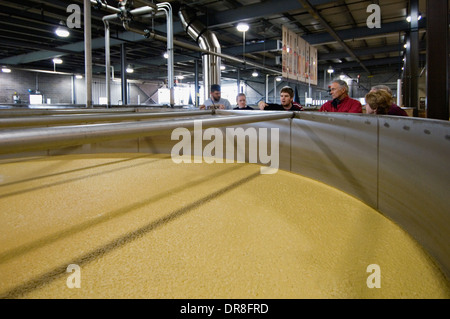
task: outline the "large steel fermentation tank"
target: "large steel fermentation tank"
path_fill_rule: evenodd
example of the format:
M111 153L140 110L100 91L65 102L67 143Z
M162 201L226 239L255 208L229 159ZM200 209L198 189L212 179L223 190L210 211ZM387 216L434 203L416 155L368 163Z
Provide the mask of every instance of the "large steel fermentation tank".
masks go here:
M43 158L55 158L66 155L99 154L112 154L116 153L170 155L177 141L170 138L175 129L184 128L192 132L201 125L201 129L216 128L222 132L223 145L227 145L227 128L255 129L255 132L277 128L278 167L281 173L304 177L335 189L363 203L397 225L417 242L431 258L443 275L442 279L448 298L448 279L450 275L450 215L449 205L450 189L447 184L450 179L450 126L448 122L435 120L359 114L331 114L312 112L231 111L220 110L204 111L193 110L141 109L131 107L127 109L71 109L47 111L4 110L0 123L0 147L1 165L21 160L26 165L26 159ZM3 297L23 297L24 291L33 290L38 284L36 279L28 279L14 289L14 285L0 291ZM14 256L33 252L41 244L31 243L20 248L9 248L0 253L2 263L14 262ZM245 162L250 163L250 145L257 145L261 136L248 134L245 139L245 149L238 150L235 143L232 156L241 153ZM59 268L48 272L46 276L64 277L65 269ZM324 195L317 198L323 205L337 205ZM198 146L203 150L212 140L198 139ZM267 151L275 151L270 143L276 135L268 134ZM353 297L362 298L371 296L358 290ZM225 164L231 149L223 152ZM284 178L280 178L274 187L282 186ZM188 199L178 199L187 206L191 204ZM248 189L249 194L257 194L258 189ZM351 238L352 229L342 236ZM231 293L212 297L231 297ZM256 297L251 293L237 297ZM297 194L291 194L292 199L298 201ZM360 225L369 230L373 225ZM256 164L264 164L259 157ZM91 195L102 198L102 193ZM195 189L195 182L189 186ZM384 234L379 234L381 242ZM195 170L199 166L190 166Z

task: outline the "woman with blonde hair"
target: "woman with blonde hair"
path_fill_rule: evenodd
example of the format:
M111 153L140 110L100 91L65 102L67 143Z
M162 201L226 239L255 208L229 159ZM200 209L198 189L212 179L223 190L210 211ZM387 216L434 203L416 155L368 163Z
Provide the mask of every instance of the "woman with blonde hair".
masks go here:
M366 113L369 114L392 115L403 116L407 116L407 113L402 109L393 103L393 99L391 94L387 90L381 89L376 90L372 90L366 94L365 98L366 102Z

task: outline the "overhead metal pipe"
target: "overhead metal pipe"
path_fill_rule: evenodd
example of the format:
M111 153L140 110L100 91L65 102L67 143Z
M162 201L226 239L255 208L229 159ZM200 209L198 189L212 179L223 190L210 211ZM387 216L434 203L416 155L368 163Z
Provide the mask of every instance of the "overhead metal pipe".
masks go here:
M121 62L121 90L122 104L127 106L128 102L127 83L127 78L126 71L127 67L126 62L126 50L125 43L120 44Z
M200 97L199 90L199 66L198 68L199 60L197 59L195 59L195 72L194 76L195 94L195 107L199 108L199 95Z
M157 9L165 12L168 20L167 33L167 37L159 35L147 29L141 29L130 25L129 21L125 19L123 23L124 28L128 31L134 32L155 40L162 41L167 43L169 57L168 60L168 86L171 91L171 106L173 106L173 88L174 84L173 57L173 46L175 45L192 51L199 52L218 57L231 61L239 63L244 63L244 60L219 52L211 51L207 48L203 48L184 42L173 39L173 24L170 3L162 3L157 5ZM106 8L110 11L117 13L103 17L103 19L105 26L105 42L109 35L109 21L120 17L121 10L116 8ZM271 73L276 75L281 74L280 70L268 67L249 61L245 61L246 65L248 65ZM144 7L130 10L131 15L140 15L142 16L149 13L154 13L155 11L153 7ZM108 59L110 59L109 48L104 50ZM106 72L108 75L109 68L107 64L106 68ZM107 90L110 96L110 89L107 85ZM217 74L220 74L220 66ZM96 4L95 0L91 3Z
M177 128L186 128L192 131L195 127L195 119L186 119L184 120L154 121L139 121L131 125L128 123L119 123L70 126L64 126L10 130L0 132L0 154L7 154L52 149L94 143L113 140L134 138L159 134L168 133ZM247 115L249 114L220 117L214 117L201 120L203 129L211 127L221 127L265 121L294 118L294 112L284 112L261 112L265 114Z
M93 108L92 93L92 61L91 24L91 8L89 0L84 0L84 32L85 54L85 72L86 94L86 108Z
M200 48L208 52L221 53L221 47L215 33L209 30L193 15L188 11L187 7L182 7L179 11L180 20L187 34L195 41L196 41ZM221 61L219 56L207 53L202 56L203 79L204 93L204 100L209 99L209 89L212 84L220 84L221 78L221 68L220 70Z
M96 6L101 9L104 9L110 12L116 13L120 13L120 9L117 8L112 6L108 5L107 4L100 1L94 0L90 0L91 4Z
M172 108L174 105L174 68L173 45L173 19L172 8L170 3L160 3L156 5L147 6L134 9L128 11L126 4L121 5L121 10L120 8L121 15L117 16L122 19L123 23L123 27L128 31L134 32L143 35L148 38L150 33L150 31L146 29L141 29L130 25L131 17L135 16L141 16L149 13L153 13L159 11L163 11L166 16L167 33L167 37L162 40L167 42L168 64L168 86L170 93L170 104Z
M168 64L168 86L170 93L170 104L172 108L174 104L174 63L173 40L173 19L172 8L170 4L166 2L164 3L157 4L158 10L162 10L166 13L167 37L167 42Z
M244 63L244 60L229 55L206 50L199 47L182 41L174 40L174 45L193 51L214 55L222 58L226 60L235 62L240 63ZM245 64L259 69L264 70L273 74L280 75L282 72L278 69L274 69L251 61L245 60ZM151 32L150 31L147 35L152 38L157 40L164 41L166 40L166 38Z
M103 16L102 20L104 24L105 32L105 57L106 71L105 69L106 77L106 87L107 106L108 108L111 104L111 89L110 87L111 83L110 71L111 67L110 56L110 33L109 20L117 19L118 18L118 14L111 14L113 15Z

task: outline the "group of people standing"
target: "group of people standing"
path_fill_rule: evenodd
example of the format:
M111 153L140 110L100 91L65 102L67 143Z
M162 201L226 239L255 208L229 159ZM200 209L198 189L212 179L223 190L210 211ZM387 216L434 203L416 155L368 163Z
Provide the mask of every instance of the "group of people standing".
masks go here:
M366 114L373 114L407 116L407 113L401 108L395 104L393 98L391 90L386 85L374 86L365 96L366 104ZM348 94L349 90L347 83L341 80L334 80L330 86L330 92L332 99L323 104L319 110L321 112L334 112L357 113L362 113L363 109L361 103L357 100L350 98ZM303 107L298 103L294 101L294 92L291 87L285 86L280 91L280 104L272 103L267 103L261 100L258 104L259 110L275 110L298 111L302 111ZM232 109L230 102L228 100L221 97L220 85L215 84L211 86L210 99L200 106L200 109ZM253 108L247 105L245 93L239 93L236 98L237 105L233 110L253 110Z

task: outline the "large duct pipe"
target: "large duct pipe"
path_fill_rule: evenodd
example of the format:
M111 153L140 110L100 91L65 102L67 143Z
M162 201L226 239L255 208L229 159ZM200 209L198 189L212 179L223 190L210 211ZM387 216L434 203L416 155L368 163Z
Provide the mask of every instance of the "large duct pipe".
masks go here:
M221 58L217 54L221 54L221 47L215 33L209 30L198 20L188 12L187 6L179 9L179 16L182 24L186 31L198 44L200 48L216 54L204 54L202 57L203 79L204 91L204 100L209 99L209 89L212 84L220 84L221 76L221 72L220 68L221 64Z

